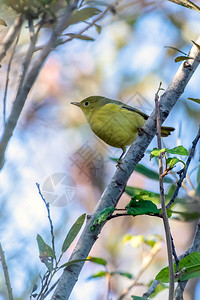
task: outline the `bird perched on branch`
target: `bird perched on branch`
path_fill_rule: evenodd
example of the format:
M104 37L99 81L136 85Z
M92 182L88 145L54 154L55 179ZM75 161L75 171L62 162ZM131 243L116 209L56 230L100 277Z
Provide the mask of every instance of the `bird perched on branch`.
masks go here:
M104 97L100 96L91 96L86 98L80 102L71 102L71 104L75 105L81 108L93 132L102 140L109 145L117 148L121 148L123 152L118 161L118 166L120 166L121 160L126 151L126 147L132 144L135 139L138 132L142 131L142 128L149 116L137 109L124 103ZM161 136L166 137L171 134L174 129L173 127L161 127Z

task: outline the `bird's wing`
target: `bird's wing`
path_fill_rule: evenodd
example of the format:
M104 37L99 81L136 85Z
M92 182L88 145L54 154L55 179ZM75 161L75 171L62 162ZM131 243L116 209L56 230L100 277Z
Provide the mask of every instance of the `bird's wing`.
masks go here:
M119 101L114 100L110 100L109 99L110 103L106 103L104 106L104 108L109 109L107 110L112 110L112 112L119 111L121 108L130 111L137 113L142 116L145 120L147 120L149 116L148 115L133 107Z
M120 107L128 110L139 114L146 120L147 120L149 116L137 109L132 107L125 104L126 105L123 105Z

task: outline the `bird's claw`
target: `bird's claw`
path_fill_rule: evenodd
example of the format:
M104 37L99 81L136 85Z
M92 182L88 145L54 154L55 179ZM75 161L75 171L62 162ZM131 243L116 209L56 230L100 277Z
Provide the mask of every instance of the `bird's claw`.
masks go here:
M117 162L116 168L117 166L120 170L124 171L125 170L121 167L122 161L120 158Z

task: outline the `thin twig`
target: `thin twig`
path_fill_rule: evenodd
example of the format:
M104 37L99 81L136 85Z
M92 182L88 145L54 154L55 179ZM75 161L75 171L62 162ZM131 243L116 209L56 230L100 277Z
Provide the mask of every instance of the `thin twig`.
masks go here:
M142 296L147 298L154 293L157 286L160 282L159 281L155 279L152 283L148 290L147 289L147 293L146 291Z
M177 256L175 247L172 235L171 236L171 232L170 231L171 239L172 249L174 258L176 265L176 274L178 271L178 265L179 261L178 256Z
M111 276L108 272L107 274L108 282L107 295L106 299L109 300L110 293L111 289Z
M42 300L46 298L51 292L52 290L53 292L53 290L56 286L58 283L59 279L51 286L52 287L48 289L48 290L43 296Z
M200 138L200 126L199 124L199 128L196 136L192 143L192 147L190 151L190 153L186 162L185 168L184 168L182 173L181 173L179 181L177 182L177 186L175 191L171 199L167 205L166 208L168 209L174 203L175 199L177 196L180 188L181 188L183 180L185 179L187 172L188 168L193 157L195 153L195 150L198 142Z
M18 32L18 35L14 46L12 51L8 66L6 78L6 82L4 94L3 103L3 117L4 125L5 127L6 119L6 102L8 87L9 81L9 77L12 61L15 53L16 47L18 43L21 31L21 27Z
M51 219L50 212L49 203L47 202L46 201L41 191L40 186L37 182L36 185L38 189L39 194L41 197L41 198L45 204L47 211L49 221L51 234L52 244L52 249L55 251L54 233L53 223Z
M162 177L163 171L162 154L160 154L159 157L159 178L160 194L162 211L163 221L165 230L167 249L168 256L169 270L169 296L168 300L173 300L174 292L174 268L173 264L171 236L168 218L166 209L165 204L164 186L163 183L163 175ZM160 119L159 96L158 94L161 88L161 82L158 90L155 96L156 115L157 117L157 136L158 148L160 149L162 148L161 141L161 124Z
M118 300L122 300L129 292L131 289L137 285L138 281L142 275L146 270L152 262L157 253L159 252L161 248L160 244L156 244L152 249L150 254L145 258L145 262L135 279L133 283L127 288L126 288L118 299Z
M59 45L62 45L67 43L71 41L76 38L77 35L81 35L82 34L88 30L92 27L96 25L96 23L102 19L109 11L110 9L110 4L102 13L91 22L86 24L89 24L84 28L78 32L78 33L63 41L59 42ZM44 47L44 45L36 47L35 48L35 52L43 49Z
M23 87L24 81L29 67L32 59L32 57L34 53L35 47L39 33L39 32L41 28L40 26L38 27L36 32L34 34L34 30L33 23L31 22L29 23L30 39L30 44L24 61L23 66L23 71L21 75L18 89L16 98L19 96Z
M80 35L84 33L86 31L92 27L96 24L96 22L100 21L107 13L110 9L110 6L108 6L102 14L101 14L90 23L84 28L83 29L79 31L78 35ZM59 43L59 45L66 44L68 42L69 42L75 38L71 37L67 39L66 40Z
M15 20L13 24L10 28L6 35L3 39L0 46L0 63L2 60L6 55L7 50L8 50L14 41L22 25L24 19L22 15L19 15Z
M3 249L1 243L0 244L0 258L3 269L5 281L6 283L9 300L13 300L14 299L13 296L12 289L11 285L10 280L8 269L6 262L6 261Z

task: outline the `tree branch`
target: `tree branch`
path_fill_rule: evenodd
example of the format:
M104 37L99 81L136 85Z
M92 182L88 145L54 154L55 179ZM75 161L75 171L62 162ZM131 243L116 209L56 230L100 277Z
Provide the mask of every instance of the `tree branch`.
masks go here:
M25 80L23 77L23 85L20 84L18 90L11 112L5 125L3 134L1 138L0 145L0 170L2 169L5 162L5 152L7 148L9 142L12 136L20 115L23 108L29 92L33 85L47 57L54 47L55 49L57 39L69 24L69 18L72 12L76 7L73 5L71 5L66 8L64 15L53 31L48 43L41 52L38 58L34 62L30 68L27 74ZM28 53L26 58L30 58L30 53ZM32 51L31 45L30 47Z
M167 215L167 211L165 205L164 185L163 182L163 171L162 154L160 154L159 157L159 180L160 196L162 212L163 223L164 225L166 240L168 258L169 268L169 295L168 300L173 300L174 292L174 269L173 262L172 249L171 236L169 222ZM161 141L161 132L160 111L160 107L159 98L158 94L161 88L161 82L158 90L155 96L155 108L157 120L157 138L158 148L160 149L162 148Z
M6 262L4 253L1 243L0 244L0 258L3 269L4 275L5 280L7 288L9 300L13 300L14 299L13 297L12 288L11 286L9 274Z
M21 26L18 32L18 35L16 39L16 41L13 48L10 59L8 65L7 73L6 77L6 81L4 93L3 104L3 117L4 125L5 127L6 119L6 106L7 94L9 82L9 77L12 61L14 57L15 52L19 39L21 31Z
M161 245L160 244L156 244L151 250L150 254L146 257L145 258L143 265L141 269L135 279L133 283L127 288L126 288L118 299L118 300L122 300L128 294L132 288L136 286L139 280L142 275L150 265L152 262L154 258L160 250L161 249Z
M2 42L0 46L0 63L2 60L6 55L7 50L8 50L14 41L19 32L20 29L22 25L24 19L22 15L19 15L15 20L13 24L8 31Z
M117 169L113 177L105 190L92 215L88 219L84 229L74 250L69 260L82 259L86 259L104 224L96 227L95 231L91 231L90 228L98 213L107 207L116 205L122 194L129 178L138 163L144 155L144 153L156 133L156 115L154 110L144 126L145 132L138 136L131 146L123 160L122 165L123 170ZM198 48L194 45L191 49L189 56L191 56L195 59L182 63L170 85L160 99L160 104L161 124L166 119L169 113L184 91L186 86L199 64L200 60L200 54ZM57 287L51 300L64 300L68 299L81 271L84 263L80 262L72 265L64 270ZM195 43L200 44L200 36Z
M70 24L70 16L73 11L77 6L78 1L75 0L73 5L68 5L61 19L53 30L52 34L47 45L43 47L38 58L33 62L31 66L27 65L28 62L30 65L30 60L32 56L33 47L32 46L35 42L33 38L25 61L23 74L25 74L21 79L15 100L9 117L5 125L4 130L0 142L0 171L3 167L5 162L5 152L7 148L9 142L12 136L23 108L29 92L37 78L38 75L46 59L50 53L56 46L57 40L62 33ZM29 66L28 74L27 72ZM37 33L34 34L37 36ZM106 8L106 12L108 11ZM104 15L104 11L102 14Z

